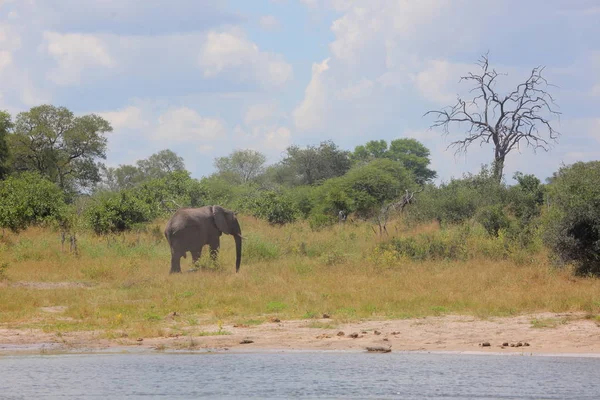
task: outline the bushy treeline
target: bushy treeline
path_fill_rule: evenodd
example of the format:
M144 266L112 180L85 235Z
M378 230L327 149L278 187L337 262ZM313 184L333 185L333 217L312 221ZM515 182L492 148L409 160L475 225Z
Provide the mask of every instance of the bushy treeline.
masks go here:
M98 234L109 234L130 230L161 217L166 217L178 208L218 204L280 225L306 219L313 230L323 229L336 222L340 210L352 220L372 220L382 224L382 214L401 211L408 225L436 221L449 232L461 232L456 228L479 226L491 238L499 238L506 251L531 251L544 242L561 263L574 263L580 273L600 274L600 162L579 163L561 168L544 185L536 176L517 173L513 186L497 180L491 168L437 185L431 182L437 173L430 169L429 150L415 139L380 140L367 142L348 152L329 140L310 146L290 146L281 161L273 165L265 165L266 157L254 150L237 150L228 156L215 159L216 173L196 180L186 169L182 158L167 149L131 164L108 169L97 161L104 158L106 143L105 133L111 130L110 125L98 116L75 117L67 109L41 105L18 115L14 123L7 113L0 113L0 227L17 232L32 224L53 224L65 231L88 229ZM436 241L426 235L408 242L400 237L382 245L382 249L423 258L455 253L454 241L449 239L436 251ZM404 202L404 207L389 207Z

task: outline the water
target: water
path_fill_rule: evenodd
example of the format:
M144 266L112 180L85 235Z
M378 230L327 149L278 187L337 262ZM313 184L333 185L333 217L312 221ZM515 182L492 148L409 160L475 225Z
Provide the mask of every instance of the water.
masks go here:
M34 356L0 356L0 399L82 399L86 398L107 399L128 399L161 397L167 399L218 398L278 398L374 398L433 399L458 398L579 399L600 397L600 362L599 358L401 353L376 354L340 352L290 352L292 353L110 354L48 355Z

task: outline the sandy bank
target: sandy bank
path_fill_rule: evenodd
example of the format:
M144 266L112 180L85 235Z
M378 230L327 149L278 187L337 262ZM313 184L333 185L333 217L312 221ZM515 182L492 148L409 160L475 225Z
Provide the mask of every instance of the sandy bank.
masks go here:
M575 354L600 356L600 322L577 313L544 313L524 316L482 319L466 316L446 316L399 320L368 321L334 325L334 321L328 319L269 322L255 326L223 326L224 335L196 335L192 332L165 337L143 338L122 337L117 339L106 339L103 332L74 332L57 334L40 331L0 328L0 354L22 354L58 352L107 351L122 349L153 351L186 350L238 351L295 350L344 350L365 351L369 346L398 351L466 352L537 354ZM203 327L203 331L216 332L218 327Z

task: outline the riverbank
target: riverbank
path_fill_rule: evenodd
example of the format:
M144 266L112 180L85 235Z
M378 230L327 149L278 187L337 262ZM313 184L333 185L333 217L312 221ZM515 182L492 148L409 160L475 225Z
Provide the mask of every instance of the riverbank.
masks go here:
M35 329L12 329L0 327L0 354L39 354L61 352L97 352L117 350L173 351L177 350L202 351L330 350L339 351L347 350L360 351L374 350L452 352L516 353L535 354L565 354L600 355L600 321L594 318L588 318L582 313L543 313L509 317L496 317L483 319L467 316L451 315L409 319L338 323L328 318L304 320L273 320L257 325L237 325L203 326L202 331L194 330L157 337L124 337L108 338L105 331L76 331L56 334Z

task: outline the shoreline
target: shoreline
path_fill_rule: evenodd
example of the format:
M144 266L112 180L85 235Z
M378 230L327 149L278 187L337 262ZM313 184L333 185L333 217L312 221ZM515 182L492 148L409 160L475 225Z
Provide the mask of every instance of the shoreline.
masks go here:
M20 330L0 327L0 356L68 354L191 353L225 353L284 352L367 352L369 348L375 352L452 354L513 355L583 357L600 357L600 320L587 318L584 313L538 313L511 317L497 317L482 319L470 316L452 315L396 320L371 320L347 323L339 323L330 319L292 320L274 321L252 326L223 325L224 334L217 334L217 326L204 326L202 333L191 330L182 334L170 334L164 337L107 339L104 331L55 333L29 329ZM215 335L207 335L207 330Z

